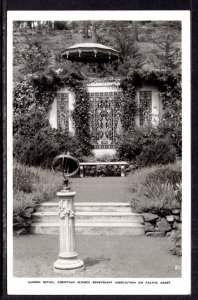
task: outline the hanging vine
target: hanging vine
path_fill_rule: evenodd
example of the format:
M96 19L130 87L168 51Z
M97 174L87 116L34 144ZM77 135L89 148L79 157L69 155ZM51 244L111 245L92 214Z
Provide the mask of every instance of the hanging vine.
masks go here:
M75 134L81 146L84 155L89 155L92 150L90 128L90 104L89 97L86 86L86 82L82 76L76 73L64 74L65 73L58 74L53 71L47 73L37 74L30 78L26 78L22 83L16 83L14 90L14 118L16 115L16 128L20 128L20 116L31 113L31 110L35 111L35 109L40 110L40 119L44 120L45 117L47 121L47 109L53 101L58 90L63 87L66 87L75 93L75 98L74 108L72 115L75 125ZM173 128L177 128L179 133L181 130L181 76L170 71L166 72L157 72L135 71L124 79L120 80L120 85L122 92L116 101L121 113L121 121L123 131L133 131L135 127L135 116L138 114L140 109L144 110L144 107L138 107L138 105L136 97L138 88L142 86L142 84L154 85L158 87L163 103L165 109L167 114L164 117L163 130L173 131ZM181 139L177 136L177 140ZM176 133L172 132L173 136Z
M69 90L73 91L75 95L75 99L74 108L72 115L75 125L75 134L82 147L82 151L84 155L89 155L92 148L90 141L89 110L90 108L89 103L89 99L84 78L75 73L69 74L58 74L53 71L46 74L37 74L29 78L25 78L26 84L24 90L24 81L17 84L14 90L14 111L16 111L20 114L18 111L19 106L23 108L23 113L26 113L32 105L32 101L34 104L34 109L42 109L44 113L43 114L43 118L47 117L47 109L54 99L58 90L63 87L67 87ZM36 91L33 96L33 101L28 100L32 90ZM24 101L27 103L27 107L25 109L23 105Z
M123 102L122 103L123 114L122 115L122 126L125 131L133 131L135 127L135 116L139 114L142 111L147 110L147 103L142 103L139 107L136 98L138 88L145 84L157 86L163 103L164 109L171 109L174 113L173 117L174 119L179 117L180 119L179 123L181 123L181 75L170 71L154 71L150 72L146 71L134 71L131 75L121 80L120 87L122 88L123 94L122 98L119 100Z

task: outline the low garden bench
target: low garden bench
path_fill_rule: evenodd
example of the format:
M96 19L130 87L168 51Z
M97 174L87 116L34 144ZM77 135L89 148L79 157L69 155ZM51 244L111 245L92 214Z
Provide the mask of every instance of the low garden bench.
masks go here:
M121 170L121 177L124 177L125 175L125 169L128 164L128 163L123 161L115 162L101 162L97 161L99 162L81 162L80 165L80 177L84 177L84 166L94 166L98 167L96 166L109 165L115 165L120 166Z

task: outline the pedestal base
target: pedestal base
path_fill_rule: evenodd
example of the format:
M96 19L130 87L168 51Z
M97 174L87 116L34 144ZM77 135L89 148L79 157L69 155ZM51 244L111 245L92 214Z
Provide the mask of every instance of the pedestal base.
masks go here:
M58 259L54 264L54 271L61 273L73 273L77 271L80 271L84 269L84 264L82 260L75 257L73 258L58 258Z

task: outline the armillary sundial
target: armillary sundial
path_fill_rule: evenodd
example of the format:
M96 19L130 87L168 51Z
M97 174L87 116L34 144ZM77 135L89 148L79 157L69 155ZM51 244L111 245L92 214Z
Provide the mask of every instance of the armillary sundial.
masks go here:
M68 272L72 272L80 270L84 268L84 264L82 260L78 258L78 253L76 252L75 241L75 215L74 198L77 192L69 190L71 189L68 186L68 177L69 177L77 173L79 169L79 161L75 158L71 156L69 152L66 154L62 154L55 157L52 164L52 168L55 173L62 173L64 180L64 184L61 190L55 194L60 200L59 205L59 209L58 213L59 217L59 223L60 245L60 250L58 258L55 262L53 266L55 272L62 272L60 273Z
M63 173L64 183L63 189L65 190L69 190L71 188L68 186L69 180L68 182L68 177L70 177L74 175L78 172L79 168L79 161L75 158L69 154L69 152L66 153L68 154L62 154L55 157L52 163L52 168L55 173Z

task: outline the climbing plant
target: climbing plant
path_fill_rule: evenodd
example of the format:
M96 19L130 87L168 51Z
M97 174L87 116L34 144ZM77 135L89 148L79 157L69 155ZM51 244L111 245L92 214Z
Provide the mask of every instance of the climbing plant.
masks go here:
M76 145L82 148L80 152L84 155L89 155L92 148L90 141L89 114L89 100L88 95L83 77L75 73L64 73L58 74L53 71L46 73L37 73L32 76L24 77L22 81L15 84L14 89L14 99L13 103L14 119L14 133L16 137L16 143L18 151L14 153L21 153L18 140L22 146L26 138L26 145L30 142L30 148L35 136L37 135L38 131L44 128L50 128L47 113L47 109L53 101L57 91L61 88L65 86L75 93L75 99L74 110L72 115L75 125L75 135L78 141ZM61 134L66 136L66 133L62 132ZM23 122L28 119L30 122Z
M121 80L120 86L121 86L123 93L120 99L122 108L122 124L124 132L133 133L136 127L135 124L135 116L139 114L143 111L147 109L147 103L142 103L138 107L136 96L137 89L144 84L153 85L158 87L163 106L163 114L158 126L154 128L160 138L164 138L170 142L177 150L177 154L181 154L182 125L181 106L182 108L181 83L181 75L175 72L170 71L154 71L150 72L146 71L136 71L132 72L129 76Z

